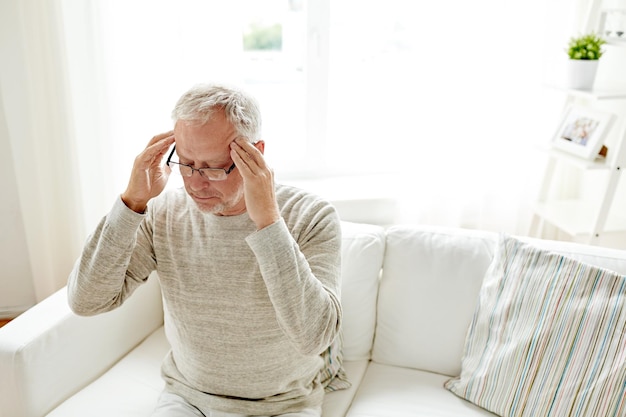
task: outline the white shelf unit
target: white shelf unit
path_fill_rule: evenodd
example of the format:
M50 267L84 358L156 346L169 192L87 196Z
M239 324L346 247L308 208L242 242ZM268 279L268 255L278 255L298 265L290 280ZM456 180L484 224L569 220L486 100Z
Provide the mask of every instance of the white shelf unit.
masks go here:
M598 18L597 31L608 42L606 44L622 46L626 43L626 1L620 0L607 0L603 1L600 9Z
M576 90L564 88L558 88L562 91L568 95L568 97L574 98L578 97L583 98L597 100L613 100L626 99L626 91L615 91L593 90Z
M588 201L574 200L562 200L545 203L538 203L535 209L537 215L544 219L572 237L574 241L586 241L593 243L594 239L590 239L590 232L594 227L593 223L597 216L598 205ZM602 233L620 233L626 230L626 216L613 213L608 217L602 228ZM600 230L594 237L599 239L600 235Z
M548 150L548 160L538 198L533 208L533 214L529 232L531 236L542 237L546 225L550 225L570 236L572 240L592 244L602 244L603 238L610 234L618 234L620 241L626 242L626 214L613 209L614 198L622 172L626 167L626 114L617 114L617 120L610 132L613 141L606 158L601 158L591 161L557 150ZM567 164L584 171L600 171L602 179L598 183L599 197L592 200L581 199L559 199L549 196L557 165L562 163ZM595 32L604 37L609 45L626 49L626 37L604 36L611 31L607 19L608 15L616 10L626 14L626 0L592 0L587 3L585 33ZM576 90L559 88L566 96L566 106L580 99L592 102L611 100L626 100L626 90Z
M622 172L626 167L626 116L618 115L617 122L609 134L617 135L613 145L609 150L607 158L597 158L593 160L587 160L560 150L552 149L547 150L548 159L538 199L533 208L533 214L529 232L531 236L541 237L547 223L570 236L572 240L592 244L600 244L603 237L609 233L623 233L626 239L626 213L620 213L612 209L615 194ZM601 172L603 179L597 186L600 191L600 198L592 201L582 199L555 199L550 194L558 163L563 163L585 171L595 170ZM600 99L609 99L609 95L585 91L568 91L569 98L578 95ZM626 99L626 96L620 97L611 96L610 99Z

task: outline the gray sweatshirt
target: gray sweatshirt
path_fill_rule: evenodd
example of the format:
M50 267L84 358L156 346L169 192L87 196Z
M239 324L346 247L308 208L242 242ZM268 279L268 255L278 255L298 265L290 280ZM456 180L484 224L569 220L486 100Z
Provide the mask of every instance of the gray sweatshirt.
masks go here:
M342 380L340 341L341 307L339 299L341 240L340 223L336 211L328 202L296 188L278 185L275 191L283 219L259 231L246 213L236 216L219 216L201 212L183 189L167 191L151 201L145 215L129 210L119 198L90 237L69 278L68 287L70 307L78 314L91 315L115 309L156 269L161 284L165 309L165 329L171 348L162 365L162 372L168 390L182 396L196 406L249 415L270 415L286 413L321 404L325 388L337 373Z

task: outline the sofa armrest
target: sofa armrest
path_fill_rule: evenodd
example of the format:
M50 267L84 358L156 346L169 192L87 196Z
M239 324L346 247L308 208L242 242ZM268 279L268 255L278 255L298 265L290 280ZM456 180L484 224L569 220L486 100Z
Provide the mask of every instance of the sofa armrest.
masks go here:
M160 290L157 277L153 276L130 297L123 306L111 312L91 317L80 317L72 313L67 302L67 289L63 288L0 329L0 417L41 417L102 374L163 323L163 314Z

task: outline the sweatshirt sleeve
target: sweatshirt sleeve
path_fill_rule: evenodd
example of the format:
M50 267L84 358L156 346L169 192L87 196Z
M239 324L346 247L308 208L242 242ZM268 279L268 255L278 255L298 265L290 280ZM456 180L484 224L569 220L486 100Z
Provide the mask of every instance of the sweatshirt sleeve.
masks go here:
M316 355L328 348L340 330L342 315L340 300L341 240L340 222L336 213L333 209L325 216L306 231L298 234L298 242L292 235L283 219L247 237L247 242L255 254L272 303L276 312L278 322L287 336L301 353L307 355Z
M138 286L146 281L150 273L155 267L145 221L148 215L136 213L128 208L119 196L109 214L102 219L95 230L88 238L81 254L68 278L68 301L71 309L78 315L93 315L112 310L121 305L124 301Z

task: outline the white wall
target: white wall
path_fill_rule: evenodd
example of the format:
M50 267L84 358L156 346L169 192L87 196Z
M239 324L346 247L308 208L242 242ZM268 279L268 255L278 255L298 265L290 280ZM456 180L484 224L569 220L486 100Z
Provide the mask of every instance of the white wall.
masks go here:
M0 99L0 147L4 156L0 165L0 189L2 193L0 208L0 318L8 318L16 316L35 303L35 296L23 221L18 193L15 173L10 142L8 138L8 129L4 114L3 101Z

